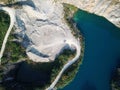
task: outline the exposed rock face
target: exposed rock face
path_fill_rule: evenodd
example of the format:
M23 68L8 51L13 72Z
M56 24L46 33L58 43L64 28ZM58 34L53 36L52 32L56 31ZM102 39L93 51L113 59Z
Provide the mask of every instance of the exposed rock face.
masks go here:
M103 16L113 23L114 24L119 27L120 27L120 0L56 0L58 1L71 4L76 6L81 9L85 10L89 12L94 13L98 15Z
M77 41L73 36L71 33L70 29L65 23L64 19L64 15L62 3L66 3L74 5L81 9L85 10L89 12L94 13L98 15L103 16L117 26L120 27L120 0L29 0L26 2L30 3L31 1L31 5L27 4L23 6L22 5L22 9L17 9L16 12L17 24L16 22L17 31L19 34L23 39L23 43L24 45L27 49L27 54L29 57L31 59L36 62L47 62L52 60L53 61L58 54L62 51L64 47L68 47L68 42L77 42ZM20 0L16 0L18 1ZM25 1L27 0L23 0Z
M21 6L24 8L20 9L16 9L16 16L17 20L16 25L17 30L16 31L23 39L23 43L26 48L27 48L26 52L30 59L36 62L46 62L53 61L56 57L63 49L68 48L74 49L74 47L72 47L72 43L70 46L71 41L76 43L80 41L78 40L76 40L72 34L70 29L67 25L64 20L64 15L63 8L62 4L56 3L55 4L54 0L35 0L33 1L27 1L34 3L31 5L25 5Z

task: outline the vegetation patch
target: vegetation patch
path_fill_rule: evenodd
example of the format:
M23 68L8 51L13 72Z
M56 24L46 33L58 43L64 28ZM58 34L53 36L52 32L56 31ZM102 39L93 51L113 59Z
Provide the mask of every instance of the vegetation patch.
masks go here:
M114 76L112 78L111 82L112 90L120 90L120 68L117 68L115 72L114 71Z
M10 63L14 63L20 60L25 60L27 57L25 49L17 40L16 38L15 40L15 35L11 33L8 39L6 46L5 51L2 58L2 65L5 64Z
M1 60L2 65L1 63L0 68L0 80L4 79L3 78L3 73L4 71L3 70L6 66L8 64L18 62L16 61L26 59L25 49L20 45L21 44L13 40L16 40L15 35L13 32L14 32L13 29L8 39L6 46L5 51ZM8 14L7 15L4 11L0 11L0 49L2 46L2 44L7 31L9 27L10 22L10 18ZM1 86L0 85L0 90L4 90L5 89Z
M16 1L14 0L0 0L0 2L2 2L6 4L10 4Z
M9 27L10 19L9 15L3 11L0 11L0 49L1 49L4 38L7 31ZM2 77L3 68L0 64L0 79L1 81ZM2 87L0 87L0 90L4 90L4 88Z
M69 4L63 3L64 11L64 18L67 24L71 30L72 34L77 38L81 37L80 32L81 31L76 28L76 24L73 19L75 12L77 12L78 8L74 6Z
M78 10L77 8L73 6L68 4L64 4L65 12L66 12L67 10L67 14L65 13L65 17L64 17L66 21L66 22L69 26L72 31L76 37L77 38L79 38L81 43L82 50L81 51L81 55L78 61L76 62L67 69L62 76L58 82L56 86L58 88L62 88L68 84L73 80L76 75L76 74L78 71L79 67L82 62L83 57L84 53L84 39L81 34L79 30L76 27L73 19L72 19L74 15L74 13ZM37 63L33 62L30 60L27 61L27 62L30 66L32 68L35 70L41 71L46 73L46 74L50 76L49 78L42 87L31 87L35 89L32 90L43 90L48 87L49 87L49 86L55 79L58 74L66 63L68 63L68 61L75 57L75 53L76 54L74 50L74 52L70 50L64 50L62 54L61 52L61 55L58 56L54 62L44 63Z
M39 78L36 79L39 80L40 84L39 82L39 85L35 86L37 85L32 85L34 86L30 85L28 86L24 85L25 90L44 90L48 87L49 87L50 84L54 81L56 77L63 67L64 65L65 64L74 57L75 53L74 51L68 50L64 50L63 53L62 53L58 56L54 62L44 63L36 63L30 60L24 62L26 63L20 67L24 69L21 70L17 70L21 72L19 73L23 74L24 77L21 79L20 77L20 80L30 81L30 80L25 78L30 77L32 80L35 76L36 75L32 75L34 73L39 72ZM30 76L23 73L20 73L22 72L26 72L30 74L31 73L32 74ZM61 83L58 83L59 87ZM37 84L37 83L38 82L34 83ZM40 78L43 77L42 79ZM21 75L19 76L21 77ZM45 79L44 77L45 75ZM30 69L30 72L29 71Z
M84 54L84 39L81 38L81 44L82 48L81 51L81 55L79 59L80 60L78 60L73 64L65 71L60 79L57 84L56 87L62 89L63 88L71 82L75 77L78 71L80 66L82 63L83 58Z
M77 12L78 8L72 5L63 3L64 9L64 18L66 22L70 28L72 32L72 33L75 37L80 39L81 45L79 46L83 47L81 49L81 55L79 59L80 60L78 60L67 69L62 76L58 82L56 86L56 87L61 89L70 83L75 77L79 69L79 67L82 62L82 61L84 54L84 45L85 47L84 43L84 39L81 33L80 34L80 30L78 30L75 23L73 19L75 13ZM60 60L62 60L61 58ZM64 64L65 66L65 63Z
M68 63L68 61L75 57L75 51L68 50L64 50L56 59L54 62L44 63L37 63L33 62L27 58L27 57L26 53L25 48L22 47L20 43L16 37L17 36L13 33L14 31L10 33L10 35L6 46L4 54L2 60L2 66L0 68L0 73L4 72L2 68L7 64L14 63L22 60L26 60L25 62L27 66L28 67L32 69L34 71L41 72L41 76L43 73L43 77L44 75L49 76L46 81L45 79L43 83L42 81L42 85L36 86L29 86L31 87L24 86L25 90L43 90L49 86L55 79L58 74L66 63ZM77 29L73 19L71 18L75 15L74 14L78 9L75 7L71 5L63 3L64 9L64 11L67 12L64 17L66 21L66 22L69 26L72 31L72 32L76 38L79 38L81 42L82 50L81 50L82 52L79 60L68 68L64 73L59 81L56 86L58 88L62 88L72 81L73 80L75 76L78 71L80 64L81 64L84 52L84 39L83 39L81 34L79 30ZM4 23L4 24L9 26L9 22L5 22ZM3 28L1 21L0 23L1 27L0 28ZM7 21L9 20L8 16L4 19L8 18L8 20ZM2 73L0 78L2 79ZM6 27L5 25L5 30L7 30ZM3 90L4 89L0 89L1 90Z
M5 35L9 27L10 22L10 18L8 14L7 15L4 11L0 11L0 48L1 48Z

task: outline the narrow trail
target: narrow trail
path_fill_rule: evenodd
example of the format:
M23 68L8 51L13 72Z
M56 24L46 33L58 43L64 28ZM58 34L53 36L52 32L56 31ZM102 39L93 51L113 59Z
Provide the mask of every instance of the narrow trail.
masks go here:
M1 7L0 5L0 10L2 10L8 13L10 17L10 25L4 38L0 52L0 65L1 63L1 59L3 55L6 45L8 38L13 27L15 20L15 10L13 8L5 7Z
M73 45L76 49L76 55L73 59L68 61L69 62L65 64L62 69L57 76L50 86L51 87L49 87L45 90L53 90L55 86L61 77L65 70L78 60L79 60L79 59L81 52L81 48L80 43L78 38L78 41L74 42L71 40L70 40L67 42L65 42L71 46ZM8 38L13 27L14 23L16 19L15 18L15 10L13 8L5 7L1 7L0 5L0 10L2 10L8 13L10 17L10 25L4 38L0 52L0 65L1 63L1 59L3 55L6 45Z
M77 42L75 43L70 41L70 42L67 43L70 45L74 45L76 49L76 55L73 59L68 61L69 62L65 64L62 69L57 76L50 86L51 87L49 87L45 90L54 90L54 88L57 83L66 69L78 60L79 60L79 59L81 52L81 47L79 42Z

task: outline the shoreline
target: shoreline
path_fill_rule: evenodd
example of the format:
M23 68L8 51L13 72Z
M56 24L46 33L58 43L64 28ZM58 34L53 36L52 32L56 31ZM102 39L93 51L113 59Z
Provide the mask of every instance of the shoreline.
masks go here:
M68 61L63 67L59 73L56 78L50 86L51 87L49 87L45 90L50 90L54 89L55 86L59 81L65 71L70 67L72 66L70 65L72 65L77 61L78 61L81 55L81 44L80 46L81 42L79 36L80 36L78 33L78 29L75 28L74 23L68 21L71 21L66 19L68 19L72 18L74 16L75 12L77 12L78 9L74 6L72 5L63 3L64 13L64 18L66 23L72 31L72 33L76 38L79 42L80 41L80 43L77 44L77 45L71 42L71 45L75 46L76 50L76 54L74 58L73 59ZM67 10L67 15L66 13ZM68 43L69 45L69 42Z
M64 65L64 66L57 77L56 78L54 82L49 86L54 88L55 85L59 80L64 71L75 62L77 61L80 55L80 49L81 51L80 43L78 42L73 42L70 40L69 39L66 43L71 46L70 47L74 46L76 49L77 53L75 57L70 61L68 61L70 62ZM12 12L12 8L11 10L7 10L10 8L5 9L5 11L7 11L9 13L10 17L10 25L8 30L5 36L5 38L2 46L1 53L1 59L7 42L8 37L11 31L14 24L15 18L14 16L16 15ZM79 41L79 40L80 39L76 40ZM3 10L4 10L4 9L3 8Z

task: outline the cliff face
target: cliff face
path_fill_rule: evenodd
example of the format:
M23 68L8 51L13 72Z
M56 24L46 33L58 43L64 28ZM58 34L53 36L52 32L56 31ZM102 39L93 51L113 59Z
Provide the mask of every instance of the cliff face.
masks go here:
M17 20L16 24L17 30L16 30L19 35L23 38L23 43L25 47L26 45L27 51L27 55L34 61L39 62L40 59L39 58L41 57L42 62L47 62L51 60L54 60L56 56L57 55L61 52L62 48L66 45L66 41L72 42L76 42L76 41L73 37L70 31L70 29L66 24L64 20L64 13L62 3L65 3L73 5L79 8L98 15L103 16L117 26L120 27L120 1L118 0L21 0L15 0L20 2L24 4L23 5L22 8L18 9L16 9L16 16Z
M103 16L113 23L114 24L119 27L120 27L120 0L49 0L52 1L62 3L64 2L65 3L71 4L78 7L79 8L85 10L89 12L94 13L98 15ZM7 3L13 2L13 0L9 1L11 0L0 0L0 3L4 3L9 2ZM20 1L22 1L20 0L14 0L14 2L17 1L15 2ZM33 1L36 2L35 0L30 0L28 1ZM28 0L21 0L23 1L27 1Z
M57 55L61 52L62 48L66 47L66 45L69 44L65 42L77 42L73 36L69 27L67 26L65 21L64 20L64 13L62 3L66 3L71 4L79 8L98 15L103 16L117 26L120 27L120 0L21 0L14 0L17 2L21 2L22 8L17 8L16 11L16 21L15 25L17 29L16 30L16 31L23 40L23 44L27 49L26 51L28 56L33 60L37 62L39 62L39 60L40 56L42 60L47 62L55 59L56 55Z
M55 0L61 2L61 3L65 2L63 3L68 3L76 6L81 9L85 10L91 13L94 13L98 15L103 16L108 19L108 20L114 24L118 27L120 27L120 0Z
M23 39L22 43L24 47L25 46L27 50L26 51L27 54L30 59L36 62L45 62L54 61L54 60L59 53L66 48L75 49L73 48L71 43L75 43L78 44L79 40L75 39L75 37L73 36L69 27L66 23L64 19L64 13L62 4L56 3L52 0L28 0L30 1L22 2L21 1L21 5L23 2L22 8L20 8L16 9L16 25L15 23L16 29L16 33ZM79 44L78 46L80 46Z

